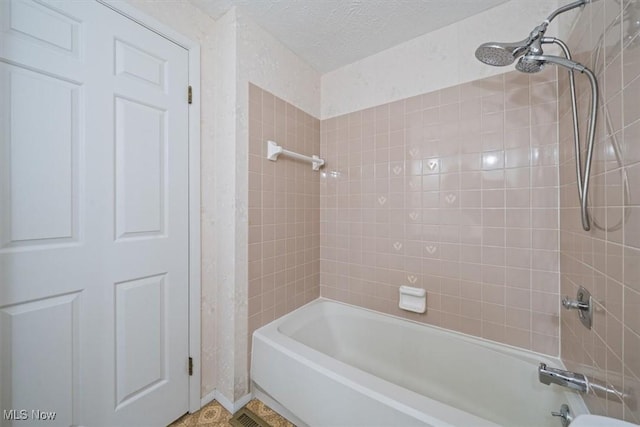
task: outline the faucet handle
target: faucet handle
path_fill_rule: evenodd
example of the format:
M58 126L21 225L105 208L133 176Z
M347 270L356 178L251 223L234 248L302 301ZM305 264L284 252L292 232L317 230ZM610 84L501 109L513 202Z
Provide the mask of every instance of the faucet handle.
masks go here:
M570 309L589 310L589 304L581 301L575 300L571 300L566 296L562 298L562 304L566 309Z
M587 329L591 329L592 325L593 305L591 295L584 287L580 286L577 292L576 299L572 300L565 296L562 299L562 305L567 309L573 309L577 310L580 321Z
M561 422L563 426L563 427L567 427L570 424L573 419L569 406L566 404L562 404L559 412L553 411L551 413L552 416L561 418Z

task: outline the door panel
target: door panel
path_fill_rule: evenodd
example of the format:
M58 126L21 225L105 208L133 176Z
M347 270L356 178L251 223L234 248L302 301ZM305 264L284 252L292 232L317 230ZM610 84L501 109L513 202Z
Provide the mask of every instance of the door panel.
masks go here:
M166 215L165 185L166 179L165 173L166 143L167 135L165 111L126 99L116 97L116 163L115 167L116 183L116 239L140 236L162 235L165 229Z
M72 425L72 412L74 401L78 403L73 391L78 385L78 294L76 293L11 306L0 310L0 352L1 356L0 369L3 371L0 396L4 405L16 409L44 409L48 411L55 410L59 415L47 425L62 426ZM24 381L25 378L35 378L35 382ZM36 336L36 340L24 338Z
M51 4L26 0L15 0L6 5L7 11L6 15L8 23L7 27L12 34L23 38L27 41L66 55L79 56L80 40L80 21Z
M127 75L135 80L139 80L151 85L151 87L160 88L164 92L166 89L166 81L165 77L167 65L167 61L152 54L143 49L128 43L121 40L116 40L115 55L116 55L115 62L116 76Z
M2 154L3 184L2 198L12 202L3 205L1 237L2 249L27 245L50 244L77 238L78 199L73 197L78 183L79 117L78 105L80 93L79 85L19 67L0 63L1 75L8 85L7 96L8 108L11 114L3 117L3 127L8 133L2 142Z
M0 1L0 89L0 155L0 400L2 409L37 409L56 412L59 425L154 426L166 424L188 411L188 107L186 99L188 56L184 49L98 3L21 0ZM0 425L19 425L20 421L3 420Z
M166 330L165 326L166 318L166 274L132 280L116 284L116 332L115 336L116 354L116 383L117 397L116 401L118 406L125 405L158 386L166 382Z

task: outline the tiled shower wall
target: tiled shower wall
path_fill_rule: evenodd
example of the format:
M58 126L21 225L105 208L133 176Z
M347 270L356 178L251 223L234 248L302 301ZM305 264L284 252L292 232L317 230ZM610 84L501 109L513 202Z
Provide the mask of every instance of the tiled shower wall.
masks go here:
M589 331L581 325L575 312L563 311L561 352L568 369L587 374L596 384L608 387L626 395L623 399L615 393L589 393L585 399L592 412L640 423L640 120L640 1L605 0L589 4L583 11L569 41L576 59L590 67L598 76L601 97L591 187L592 230L588 232L582 231L577 197L568 80L565 73L560 72L560 124L561 242L561 294L575 297L579 284L590 290L596 302L593 329ZM585 127L590 94L585 76L578 75L581 124Z
M532 76L512 72L325 120L321 124L321 154L327 161L320 183L320 287L322 296L553 355L559 354L559 290L557 73L552 69ZM398 310L398 289L402 284L427 289L427 314L413 314Z
M310 115L268 92L250 83L249 90L249 185L248 210L249 221L248 270L249 278L248 303L249 341L255 329L287 313L319 296L320 209L319 186L320 172L312 170L312 165L281 156L276 163L267 159L266 140L272 140L289 150L305 154L318 154L320 150L320 121Z

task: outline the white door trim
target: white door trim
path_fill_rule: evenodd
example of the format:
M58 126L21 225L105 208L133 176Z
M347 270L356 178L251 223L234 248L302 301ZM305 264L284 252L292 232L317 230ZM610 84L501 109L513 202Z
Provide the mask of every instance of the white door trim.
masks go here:
M120 0L96 0L100 3L184 48L188 51L189 62L188 66L189 82L193 90L193 96L192 103L189 108L189 136L188 140L189 150L189 353L193 360L193 375L189 377L189 412L195 412L201 408L201 274L200 197L200 44L186 37L168 26L153 18L136 8ZM185 101L187 94L185 87Z

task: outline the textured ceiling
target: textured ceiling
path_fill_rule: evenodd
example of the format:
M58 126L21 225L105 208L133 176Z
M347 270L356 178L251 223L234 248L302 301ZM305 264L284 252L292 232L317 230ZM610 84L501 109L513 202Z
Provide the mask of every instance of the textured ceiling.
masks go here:
M189 0L216 20L233 6L237 6L267 31L320 72L330 71L406 41L463 19L500 4L508 0Z

